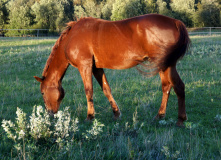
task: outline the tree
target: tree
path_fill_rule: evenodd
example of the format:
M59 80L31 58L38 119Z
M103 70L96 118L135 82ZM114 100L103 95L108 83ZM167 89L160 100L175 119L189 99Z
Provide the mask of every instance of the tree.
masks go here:
M4 28L5 25L7 20L8 16L7 8L6 7L7 1L3 0L0 0L0 29Z
M80 5L75 5L74 8L74 16L73 14L74 18L78 19L82 17L86 17L87 16L86 12L85 12L83 7Z
M141 15L143 14L142 7L140 0L116 0L114 4L113 3L113 8L111 18L111 20L121 20L127 18L133 17L136 16Z
M70 13L70 16L67 16L68 8L70 5L69 1L67 0L61 0L63 1L57 0L40 0L39 2L35 2L35 3L32 7L33 12L35 16L35 20L36 24L35 24L34 28L43 28L50 29L53 31L55 31L57 29L61 29L64 25L64 24L70 20L69 18L72 17L72 13Z
M0 28L5 28L6 25L9 17L8 18L9 14L9 11L7 7L9 2L9 0L0 0Z
M168 5L167 2L162 1L164 0L157 0L156 5L157 3L158 9L158 13L166 16L173 17L171 10L168 9L167 6Z
M66 23L70 21L71 20L73 20L73 12L74 14L73 2L69 0L59 0L56 2L60 4L58 6L61 8L58 8L59 12L58 16L56 20L56 23L57 29L61 29L64 25Z
M96 1L92 0L88 0L84 2L83 6L85 9L85 11L88 17L101 18L101 8L103 7L99 6L103 4L102 3L98 4L94 2Z
M211 26L217 27L221 25L220 18L220 11L219 2L218 4L216 0L202 0L197 6L198 9L195 16L194 15L195 25L203 27L213 27Z
M36 23L34 27L35 28L41 28L48 29L48 28L52 30L56 30L56 25L55 25L57 17L57 15L59 11L57 3L52 0L40 0L39 2L35 2L35 3L32 7L32 9L34 13L35 17L35 21Z
M112 19L111 18L113 7L114 2L115 4L115 0L107 0L102 9L102 18L108 20Z
M187 26L192 27L193 25L193 16L195 13L195 0L173 0L170 4L172 10L174 14L173 13L174 18L182 20Z
M157 11L157 6L156 1L158 0L141 0L143 7L143 9L142 9L144 13L156 13Z
M16 1L11 1L8 3L9 17L9 23L8 28L9 28L16 29L14 28L20 29L29 28L32 23L33 25L33 15L31 13L31 9L27 4L27 0L20 0Z

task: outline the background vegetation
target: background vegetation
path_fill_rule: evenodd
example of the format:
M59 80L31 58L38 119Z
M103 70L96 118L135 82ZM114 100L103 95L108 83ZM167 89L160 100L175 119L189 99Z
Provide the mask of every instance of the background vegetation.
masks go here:
M75 134L62 134L64 130L60 130L58 124L53 136L48 137L48 134L41 138L36 138L38 132L31 132L31 135L27 135L26 131L22 132L18 124L16 132L19 143L9 139L0 125L0 159L115 159L207 159L214 160L221 159L221 96L220 92L221 88L221 50L220 46L221 36L205 37L191 37L192 41L192 47L188 54L177 64L178 71L186 86L186 105L188 120L185 124L186 128L179 128L175 127L178 107L177 98L173 90L171 91L165 120L153 122L153 117L157 114L161 101L162 94L159 76L148 78L144 77L134 68L126 70L105 70L109 82L114 96L122 112L122 117L120 121L114 121L112 118L112 110L110 105L96 81L94 79L94 100L96 112L96 120L93 124L84 122L87 112L85 95L82 81L79 73L77 69L70 66L67 71L63 81L63 86L66 92L66 95L61 105L60 110L71 114L71 119L79 118L74 124L77 124L78 130ZM11 38L5 37L0 39L0 122L2 125L3 120L11 120L14 124L18 121L16 114L17 107L21 108L26 114L27 121L32 121L30 128L34 126L34 120L38 121L43 117L32 114L33 106L38 105L44 106L38 83L32 76L40 76L44 67L46 61L56 40L56 39ZM23 127L25 123L20 123L25 121L21 121L19 123ZM69 110L65 110L66 106L70 106ZM63 119L70 119L63 115ZM26 119L23 115L21 119ZM43 122L43 126L48 124ZM40 129L41 125L37 125Z
M64 26L66 22L79 18L87 16L106 19L107 20L118 20L140 15L150 13L157 13L165 15L176 18L181 20L189 27L213 27L220 26L221 22L221 11L220 13L221 5L221 0L0 0L0 29L4 28L13 29L23 29L27 28L50 29L51 31L60 30Z

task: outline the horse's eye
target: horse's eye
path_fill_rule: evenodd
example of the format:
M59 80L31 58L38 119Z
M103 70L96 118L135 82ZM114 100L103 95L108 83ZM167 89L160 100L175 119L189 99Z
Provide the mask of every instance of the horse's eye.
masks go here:
M44 95L43 91L41 94Z

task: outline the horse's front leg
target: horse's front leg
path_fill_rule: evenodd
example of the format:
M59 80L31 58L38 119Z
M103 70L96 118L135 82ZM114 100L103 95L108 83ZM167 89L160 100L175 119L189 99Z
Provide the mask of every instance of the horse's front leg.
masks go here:
M95 111L93 101L93 92L92 75L92 66L86 66L88 67L83 66L85 67L80 67L78 68L82 78L84 84L85 92L87 100L87 116L86 121L90 121L94 119L95 117Z
M111 93L111 90L105 75L103 68L96 68L95 64L93 67L93 72L94 76L100 85L102 89L104 94L108 99L112 107L112 108L114 115L114 119L118 119L121 115L120 109L119 108Z

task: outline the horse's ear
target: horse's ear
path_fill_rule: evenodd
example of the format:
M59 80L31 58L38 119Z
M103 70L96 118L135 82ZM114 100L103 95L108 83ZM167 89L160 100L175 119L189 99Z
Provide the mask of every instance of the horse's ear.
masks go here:
M42 83L43 82L43 78L40 78L36 76L33 77L37 80L37 81Z

